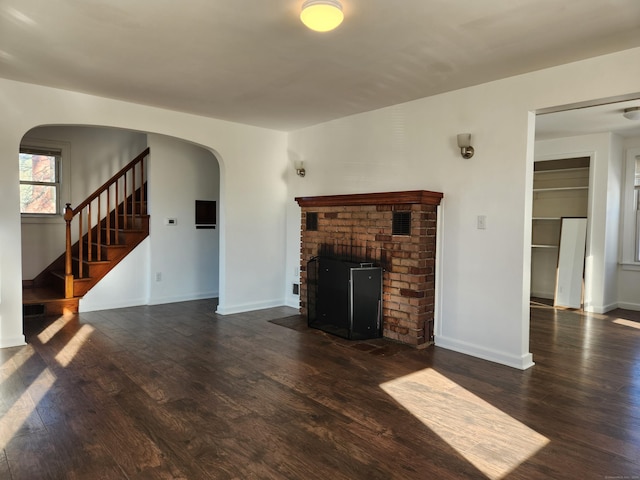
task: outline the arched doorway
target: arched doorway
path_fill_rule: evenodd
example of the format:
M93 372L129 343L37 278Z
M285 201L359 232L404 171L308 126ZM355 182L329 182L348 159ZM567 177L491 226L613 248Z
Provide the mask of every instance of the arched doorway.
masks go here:
M63 184L60 202L77 205L148 145L152 148L147 175L150 222L150 237L142 243L80 301L80 312L152 303L154 304L217 297L219 292L219 229L213 228L204 230L195 228L195 200L214 201L219 207L220 193L220 172L219 163L212 151L176 138L121 129L89 126L42 126L30 130L23 138L23 144L58 146L62 153L60 174ZM23 281L27 282L64 251L64 221L59 218L34 218L22 222ZM174 219L170 225L166 219Z

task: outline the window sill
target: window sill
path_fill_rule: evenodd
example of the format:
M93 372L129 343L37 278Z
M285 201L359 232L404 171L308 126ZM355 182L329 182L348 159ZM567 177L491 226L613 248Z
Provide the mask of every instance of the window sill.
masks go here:
M636 262L637 263L621 263L619 264L622 270L631 271L640 271L640 263Z
M24 213L21 217L21 224L60 224L64 225L65 223L63 215L24 215Z

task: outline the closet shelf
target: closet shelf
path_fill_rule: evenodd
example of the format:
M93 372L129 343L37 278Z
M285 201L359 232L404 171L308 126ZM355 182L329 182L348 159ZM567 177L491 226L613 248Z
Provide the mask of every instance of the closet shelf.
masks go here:
M541 192L564 191L587 190L588 190L588 186L572 186L570 187L560 187L538 188L534 188L533 191L534 193Z
M569 172L587 172L588 175L589 167L587 166L583 167L567 168L552 169L544 170L534 170L534 174L538 176L542 174L551 174L553 175L564 172L564 173Z

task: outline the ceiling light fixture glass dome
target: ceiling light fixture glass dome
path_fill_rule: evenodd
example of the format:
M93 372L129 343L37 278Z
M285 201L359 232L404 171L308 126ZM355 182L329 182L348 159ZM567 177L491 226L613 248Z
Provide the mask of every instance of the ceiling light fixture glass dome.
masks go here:
M640 107L632 107L624 109L623 116L628 119L631 120L640 120Z
M324 32L330 31L336 28L342 23L344 16L341 3L337 0L306 0L302 6L302 10L300 14L300 18L303 24L313 31Z

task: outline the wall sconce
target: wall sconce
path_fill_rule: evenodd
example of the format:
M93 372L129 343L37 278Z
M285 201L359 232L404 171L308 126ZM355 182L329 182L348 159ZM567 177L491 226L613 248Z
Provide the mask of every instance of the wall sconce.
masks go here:
M300 162L296 162L295 166L296 174L301 177L305 177L306 173L306 171L304 167L304 164L301 160Z
M471 158L474 154L474 149L471 145L471 134L467 133L457 134L457 140L458 146L461 150L461 156L466 159Z

